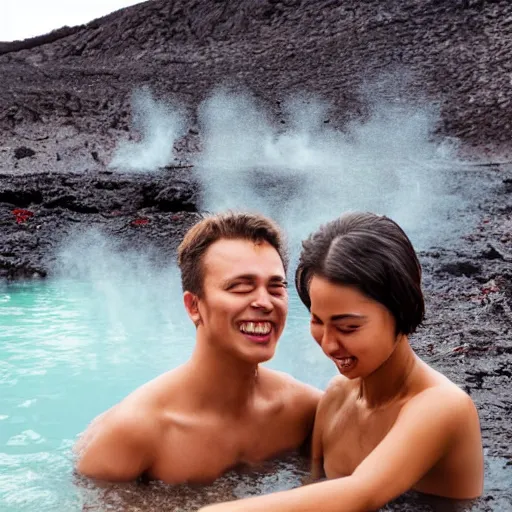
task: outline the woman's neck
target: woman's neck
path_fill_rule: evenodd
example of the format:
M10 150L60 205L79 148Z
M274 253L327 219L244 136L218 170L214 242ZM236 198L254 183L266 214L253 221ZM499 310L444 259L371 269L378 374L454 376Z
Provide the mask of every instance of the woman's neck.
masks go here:
M359 399L364 400L368 407L373 408L377 408L403 398L408 392L409 388L409 384L418 366L419 360L414 353L408 342L407 336L402 335L396 343L395 348L390 356L380 367L367 377L361 380L360 387Z

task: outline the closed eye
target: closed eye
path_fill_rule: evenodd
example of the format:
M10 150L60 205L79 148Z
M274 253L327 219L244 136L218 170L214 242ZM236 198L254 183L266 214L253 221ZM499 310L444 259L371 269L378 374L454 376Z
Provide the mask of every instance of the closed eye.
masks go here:
M350 325L346 326L337 326L336 329L340 332L346 334L348 334L356 332L359 328L361 326L357 325Z
M234 283L227 288L227 290L232 292L235 293L247 293L251 292L254 288L253 284L240 282L238 283Z
M269 285L269 291L271 294L280 296L284 294L286 294L285 293L287 289L286 283L280 282L282 283L273 283Z

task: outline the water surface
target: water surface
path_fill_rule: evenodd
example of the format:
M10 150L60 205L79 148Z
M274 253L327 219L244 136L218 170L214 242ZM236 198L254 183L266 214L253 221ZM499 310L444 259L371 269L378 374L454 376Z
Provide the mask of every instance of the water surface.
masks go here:
M92 418L117 402L141 384L185 361L191 354L194 341L194 328L185 313L175 278L171 272L167 286L164 278L154 279L149 276L144 286L135 278L122 280L111 278L83 281L64 280L34 284L16 284L0 289L0 507L3 512L27 511L80 510L92 500L90 486L77 482L72 473L72 458L70 449L76 438ZM253 475L229 476L208 491L173 490L152 483L152 489L134 491L134 486L117 486L114 504L125 510L127 496L131 496L133 510L148 500L173 500L183 508L187 496L207 502L212 492L230 498L260 489L270 490L298 485L305 468L298 460L286 460L257 469ZM292 296L288 324L271 367L286 371L302 380L323 388L336 371L309 336L307 310ZM104 502L113 507L111 490Z

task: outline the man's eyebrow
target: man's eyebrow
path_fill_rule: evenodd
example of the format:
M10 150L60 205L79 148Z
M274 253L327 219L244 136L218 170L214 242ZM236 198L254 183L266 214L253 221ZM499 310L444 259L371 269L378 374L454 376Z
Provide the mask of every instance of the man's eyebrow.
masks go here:
M344 314L334 315L330 317L330 321L336 321L348 319L356 319L363 320L367 318L367 317L363 315L354 314L346 313L348 314ZM311 314L315 319L316 320L320 320L320 318L312 312Z
M242 275L237 275L229 278L222 282L224 286L229 285L238 280L243 281L257 281L258 276L254 274L240 274ZM281 275L274 275L269 278L270 282L274 283L278 282L286 286L288 284L285 277Z
M289 285L286 279L286 278L280 275L273 275L269 280L270 282L275 283L279 283L284 285L285 286Z

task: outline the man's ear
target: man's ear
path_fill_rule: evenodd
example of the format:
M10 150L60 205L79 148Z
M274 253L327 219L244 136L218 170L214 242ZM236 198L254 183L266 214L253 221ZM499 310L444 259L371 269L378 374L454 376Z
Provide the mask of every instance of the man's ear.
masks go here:
M191 292L185 290L183 297L185 307L188 314L191 319L196 327L200 324L201 320L198 304L199 300L197 296Z

